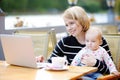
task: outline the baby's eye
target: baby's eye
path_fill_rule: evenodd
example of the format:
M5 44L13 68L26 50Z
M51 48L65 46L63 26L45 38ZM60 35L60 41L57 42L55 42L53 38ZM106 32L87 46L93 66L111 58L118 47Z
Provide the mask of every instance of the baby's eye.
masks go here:
M89 40L86 39L87 43Z
M74 22L70 22L70 24L76 24Z
M86 40L86 42L89 42L89 40Z
M68 25L69 24L65 24L66 28Z
M91 41L94 42L96 41Z

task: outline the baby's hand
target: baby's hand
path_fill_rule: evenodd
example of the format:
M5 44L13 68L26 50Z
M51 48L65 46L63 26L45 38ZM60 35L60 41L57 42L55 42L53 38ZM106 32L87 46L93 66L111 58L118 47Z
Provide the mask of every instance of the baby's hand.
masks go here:
M111 73L115 75L117 76L120 76L120 72L116 71L115 71Z
M86 65L87 66L94 66L96 64L96 60L95 56L94 56L91 54L85 54L82 56L81 63L82 63Z
M43 62L44 61L44 57L42 56L37 56L36 59L37 62Z

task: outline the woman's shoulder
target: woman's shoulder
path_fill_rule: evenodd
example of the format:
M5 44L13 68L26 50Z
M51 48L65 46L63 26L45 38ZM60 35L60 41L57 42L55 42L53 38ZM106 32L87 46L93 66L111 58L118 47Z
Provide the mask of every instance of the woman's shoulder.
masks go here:
M67 37L63 37L61 41L65 44L67 45L76 46L83 46L84 48L85 45L80 44L74 36L65 36Z
M66 41L70 41L73 40L71 41L76 40L76 38L72 36L68 36L61 38Z
M74 46L75 45L79 45L78 41L77 40L74 36L65 36L67 37L63 37L60 42L64 43L65 45L69 45Z
M105 38L103 36L102 39L102 45L101 46L108 44L107 43Z

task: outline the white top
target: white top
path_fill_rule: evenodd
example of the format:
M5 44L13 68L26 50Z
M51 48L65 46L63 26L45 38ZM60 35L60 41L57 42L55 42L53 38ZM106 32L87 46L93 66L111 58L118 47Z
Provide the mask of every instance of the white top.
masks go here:
M117 70L114 63L108 54L105 49L99 46L99 47L100 48L95 51L93 51L89 49L86 47L85 47L80 51L78 53L73 60L71 64L72 65L78 66L77 65L81 66L86 65L81 63L81 58L85 56L88 56L86 55L83 56L83 54L90 54L94 56L95 56L95 58L101 61L105 61L105 62L108 67L110 71L110 73L115 72L113 71L117 71Z

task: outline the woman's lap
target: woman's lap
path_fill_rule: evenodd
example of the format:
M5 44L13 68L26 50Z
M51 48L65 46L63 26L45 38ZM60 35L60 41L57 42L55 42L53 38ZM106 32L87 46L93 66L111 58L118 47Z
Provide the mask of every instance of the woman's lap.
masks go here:
M103 75L100 73L95 73L97 72L89 74L88 74L82 77L82 80L95 80L99 77Z

